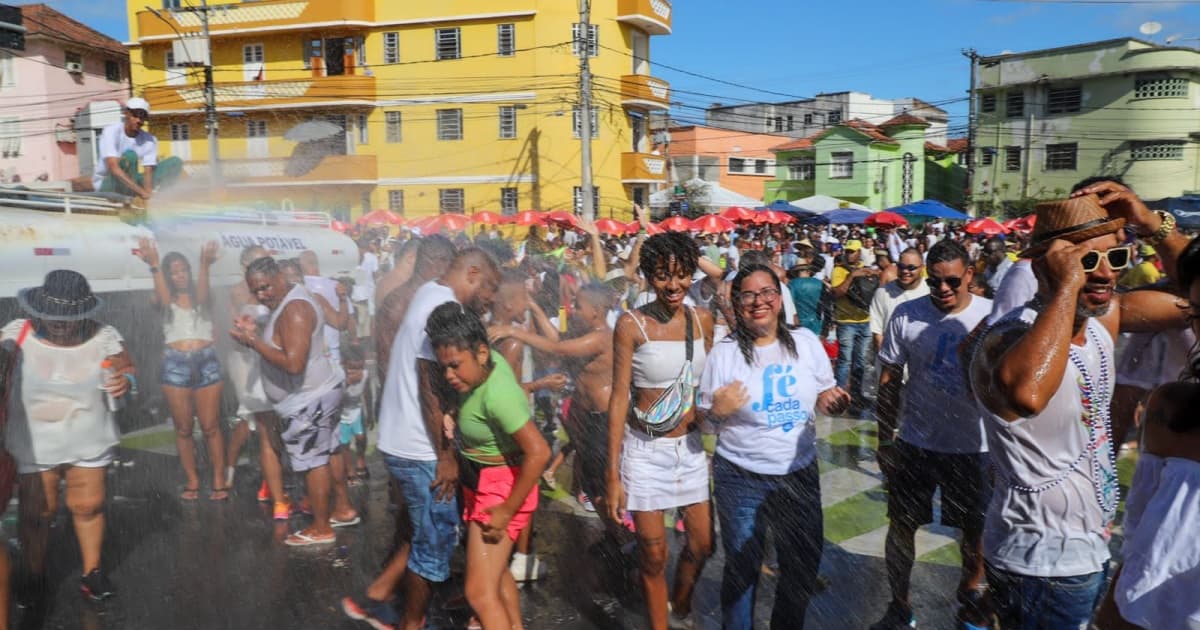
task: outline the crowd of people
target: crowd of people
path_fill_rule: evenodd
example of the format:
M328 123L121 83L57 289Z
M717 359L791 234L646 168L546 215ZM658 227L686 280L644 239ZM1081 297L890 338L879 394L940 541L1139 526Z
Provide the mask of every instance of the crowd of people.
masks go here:
M362 233L359 267L350 283L323 276L315 253L283 261L256 247L240 252L246 283L230 287L230 314L215 313L209 269L219 252L203 244L194 271L185 252L159 253L149 240L138 250L156 280L152 297L164 334L159 383L175 426L185 503L201 498L193 422L200 426L212 480L208 500L228 501L240 450L257 433L262 477L259 497L280 521L310 515L284 544L322 547L362 520L349 488L367 476L366 426L377 421L377 447L398 509L394 548L369 586L341 601L345 614L378 628L422 628L437 584L451 579L451 558L465 542L464 597L484 630L523 628L517 583L542 578L547 566L531 542L542 486L556 487L565 461L579 506L602 517L601 543L637 568L650 629L694 627L694 588L717 543L724 555L719 605L723 628L752 628L761 566L772 549L779 568L769 627L799 629L817 592L824 539L816 415L874 419L889 522L884 551L890 602L871 629L916 627L910 584L919 527L935 521L960 530L961 574L954 594L961 628L1173 627L1200 627L1197 528L1200 519L1200 423L1188 404L1198 398L1197 319L1200 315L1200 239L1189 242L1168 213L1152 212L1120 181L1082 181L1069 199L1040 204L1032 231L981 237L941 221L909 226L748 225L717 235L665 232L651 236L644 212L636 235L606 237L584 219L574 229L532 228L522 239L483 229L476 236ZM78 272L58 270L19 295L26 316L3 326L6 445L15 460L23 557L19 585L45 580L46 527L57 509L60 478L80 544L83 594L101 600L115 591L103 570L105 475L119 439L114 412L137 391L139 377L118 327L95 321L101 301ZM1110 576L1110 541L1120 499L1116 460L1123 447L1141 453L1125 503L1122 569ZM240 406L227 441L218 406L224 383L231 385ZM303 477L303 496L287 497L284 480L286 470ZM683 535L669 576L672 527ZM236 350L219 357L216 341L228 333Z

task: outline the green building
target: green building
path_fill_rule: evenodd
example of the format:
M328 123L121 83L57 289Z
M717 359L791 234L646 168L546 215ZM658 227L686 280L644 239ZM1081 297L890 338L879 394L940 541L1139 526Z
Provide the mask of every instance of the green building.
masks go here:
M1200 190L1200 167L1196 142L1200 134L1196 105L1200 98L1197 80L1200 70L1200 50L1163 46L1129 37L1057 48L979 58L974 96L976 108L974 202L979 213L1020 213L1038 200L1064 197L1075 182L1087 177L1101 175L1120 177L1145 199L1174 197Z

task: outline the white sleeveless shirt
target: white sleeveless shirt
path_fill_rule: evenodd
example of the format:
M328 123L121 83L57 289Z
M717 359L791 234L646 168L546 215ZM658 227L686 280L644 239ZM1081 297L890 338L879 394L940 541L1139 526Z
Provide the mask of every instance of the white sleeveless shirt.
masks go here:
M341 368L334 363L324 338L324 318L320 308L303 285L294 285L291 291L271 314L263 333L263 339L273 347L280 349L273 341L275 328L278 318L290 302L301 301L308 303L314 311L316 323L311 334L309 351L305 368L301 374L293 375L264 359L261 360L264 391L278 413L285 417L298 413L311 403L338 386L343 378Z
M1072 347L1061 385L1041 414L1008 422L982 407L996 482L987 516L984 535L985 558L999 569L1026 576L1065 577L1099 572L1109 557L1110 526L1117 499L1117 484L1108 416L1115 379L1113 338L1097 319L1088 318L1085 345ZM1031 325L1039 313L1027 307L1006 316L997 326L1016 325L1016 319Z

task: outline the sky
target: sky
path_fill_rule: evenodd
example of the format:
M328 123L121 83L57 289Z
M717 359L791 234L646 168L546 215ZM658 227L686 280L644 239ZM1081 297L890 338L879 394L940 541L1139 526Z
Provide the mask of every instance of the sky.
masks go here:
M961 50L973 48L983 55L1025 51L1128 36L1162 42L1167 36L1178 35L1177 45L1200 46L1200 0L833 0L673 0L673 34L651 39L652 74L672 83L676 118L697 121L704 117L701 109L715 102L786 101L821 93L855 90L883 98L916 97L931 103L944 103L951 116L951 127L965 123L969 65ZM46 0L48 4L124 42L128 39L125 12L112 10L119 0ZM1148 37L1138 31L1146 22L1158 22L1162 30Z

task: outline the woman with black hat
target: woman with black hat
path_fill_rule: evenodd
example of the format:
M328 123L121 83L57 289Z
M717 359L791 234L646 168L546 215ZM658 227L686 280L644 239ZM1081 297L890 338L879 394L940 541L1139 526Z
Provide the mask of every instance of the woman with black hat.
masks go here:
M93 320L102 304L83 276L74 271L56 270L48 273L42 286L22 289L17 300L30 319L17 319L0 328L0 340L16 342L19 359L13 372L6 403L6 445L18 463L20 502L19 534L33 581L34 592L48 592L36 584L43 582L48 528L58 509L58 482L66 480L65 501L72 515L84 567L80 587L85 596L98 600L111 596L113 588L99 566L105 525L104 511L106 468L111 461L120 438L113 410L136 384L133 365L118 330Z

